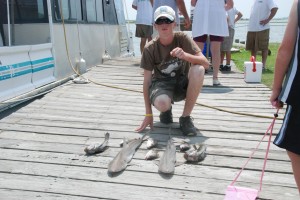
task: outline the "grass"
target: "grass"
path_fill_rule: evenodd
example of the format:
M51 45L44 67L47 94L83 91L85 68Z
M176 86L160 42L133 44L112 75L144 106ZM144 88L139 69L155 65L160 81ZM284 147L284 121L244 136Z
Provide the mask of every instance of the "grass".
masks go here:
M271 55L268 56L266 66L267 69L263 71L262 78L262 83L271 88L273 82L273 78L275 62L277 54L278 49L280 44L278 43L270 43L269 46L270 52L271 50ZM251 56L251 52L250 51L246 51L244 48L240 48L240 52L238 52L232 53L232 59L236 66L240 71L244 71L244 63L245 61L249 61ZM258 54L256 57L257 61L260 61L261 63L261 54Z

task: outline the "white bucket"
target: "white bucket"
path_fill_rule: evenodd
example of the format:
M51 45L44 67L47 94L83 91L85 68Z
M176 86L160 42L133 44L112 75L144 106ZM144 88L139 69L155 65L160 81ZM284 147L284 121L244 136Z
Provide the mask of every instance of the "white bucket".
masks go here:
M250 59L254 61L248 61L244 62L244 78L245 82L250 83L259 83L261 82L262 72L262 62L256 62L255 59L252 58Z

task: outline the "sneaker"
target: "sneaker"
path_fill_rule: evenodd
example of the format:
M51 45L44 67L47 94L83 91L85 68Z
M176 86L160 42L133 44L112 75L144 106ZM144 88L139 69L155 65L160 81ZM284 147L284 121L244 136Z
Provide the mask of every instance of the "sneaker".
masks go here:
M165 112L161 112L159 116L160 120L160 122L166 124L173 123L172 106L171 109Z
M225 65L224 68L225 71L231 71L231 65Z
M184 136L193 136L197 135L197 130L194 125L192 121L192 118L189 116L185 116L187 117L180 117L179 120L180 128Z
M220 65L219 69L220 71L224 71L224 66L222 65Z
M217 80L219 79L213 79L213 86L218 86L222 84Z

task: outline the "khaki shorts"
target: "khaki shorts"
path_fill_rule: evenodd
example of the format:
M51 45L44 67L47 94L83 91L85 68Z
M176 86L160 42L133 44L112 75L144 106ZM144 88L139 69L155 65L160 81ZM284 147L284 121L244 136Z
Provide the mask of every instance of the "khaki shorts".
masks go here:
M252 50L256 51L260 50L268 50L269 42L269 29L267 29L262 31L256 32L249 32L247 33L246 50Z
M188 84L188 78L184 75L179 76L181 77L175 78L165 78L161 79L153 80L150 87L149 92L151 103L153 105L155 100L157 96L164 94L168 95L172 102L172 103L184 100L186 97L187 90Z
M136 29L135 36L139 38L148 38L152 36L153 32L153 26L151 25L136 24Z
M221 45L221 51L231 51L232 46L233 42L234 35L235 31L233 28L229 27L228 29L229 31L229 35L228 37L224 37L224 40Z

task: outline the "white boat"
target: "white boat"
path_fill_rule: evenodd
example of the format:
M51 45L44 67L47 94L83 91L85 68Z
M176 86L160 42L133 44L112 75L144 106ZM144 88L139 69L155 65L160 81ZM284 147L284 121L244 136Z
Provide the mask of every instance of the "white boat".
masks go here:
M20 97L26 95L39 94L38 90L44 91L52 88L58 85L58 83L69 80L72 75L76 74L83 74L87 68L94 66L103 62L103 60L113 57L127 56L131 54L132 50L132 45L125 20L124 9L122 0L43 0L0 0L0 100L2 107L7 103L18 102Z

